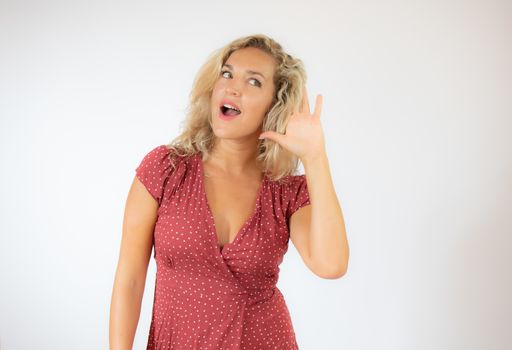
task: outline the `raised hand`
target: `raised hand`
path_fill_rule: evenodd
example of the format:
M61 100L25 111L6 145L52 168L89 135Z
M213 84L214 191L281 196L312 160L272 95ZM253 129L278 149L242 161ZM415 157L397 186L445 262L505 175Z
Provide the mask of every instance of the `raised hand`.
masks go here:
M322 95L317 95L315 107L313 114L311 114L307 96L307 90L304 86L302 103L300 107L295 109L290 118L286 127L285 134L281 134L273 131L266 131L262 133L259 138L262 139L266 138L276 142L286 149L293 153L302 160L316 156L325 151L324 137L320 119L323 99Z

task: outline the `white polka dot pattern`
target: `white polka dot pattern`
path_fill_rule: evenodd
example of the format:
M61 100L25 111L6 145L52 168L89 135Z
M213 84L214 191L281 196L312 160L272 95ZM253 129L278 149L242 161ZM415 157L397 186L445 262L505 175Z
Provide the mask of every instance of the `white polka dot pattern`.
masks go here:
M306 177L305 175L299 175L297 176L293 176L293 179L291 185L289 201L288 209L286 215L288 221L291 216L294 213L300 208L306 205L310 205L309 191L308 193Z
M152 319L146 349L204 349L287 350L298 349L290 314L281 291L276 286L279 274L279 267L288 248L289 236L288 221L291 214L309 202L305 175L289 176L289 183L280 183L267 179L263 181L254 212L232 242L219 248L212 215L209 210L204 189L202 154L198 152L191 156L179 157L171 152L166 145L160 145L149 152L136 169L136 175L159 205L158 216L154 231L154 256L157 266ZM171 158L175 159L176 168L171 167Z

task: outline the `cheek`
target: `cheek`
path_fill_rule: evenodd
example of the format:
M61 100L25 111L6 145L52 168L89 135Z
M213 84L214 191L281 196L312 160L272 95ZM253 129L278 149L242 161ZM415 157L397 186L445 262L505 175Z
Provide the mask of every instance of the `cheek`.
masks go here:
M217 81L214 85L212 91L212 97L216 97L216 96L220 95L221 92L223 88L222 83L222 81Z
M218 83L214 85L212 91L212 97L216 97L214 96L218 95L219 91L219 87Z
M212 104L212 109L214 106L215 108L217 104L223 96L222 90L218 84L216 85L215 85L212 91L210 100Z
M265 114L269 111L271 106L272 106L272 96L268 96L266 97L261 99L259 102L257 107L259 115L260 114Z
M266 106L263 101L254 101L254 103L250 103L252 104L246 106L247 112L247 116L251 118L250 119L251 121L258 122L263 118L266 111Z

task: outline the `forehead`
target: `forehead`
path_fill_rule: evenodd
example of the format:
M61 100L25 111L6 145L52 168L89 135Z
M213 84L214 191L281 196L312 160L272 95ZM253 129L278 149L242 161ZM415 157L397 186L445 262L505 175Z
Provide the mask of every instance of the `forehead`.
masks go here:
M226 61L226 64L230 64L236 69L243 70L241 71L250 70L257 71L263 73L267 77L273 76L275 65L275 59L269 54L258 48L249 47L247 48L239 49L235 51L230 55Z

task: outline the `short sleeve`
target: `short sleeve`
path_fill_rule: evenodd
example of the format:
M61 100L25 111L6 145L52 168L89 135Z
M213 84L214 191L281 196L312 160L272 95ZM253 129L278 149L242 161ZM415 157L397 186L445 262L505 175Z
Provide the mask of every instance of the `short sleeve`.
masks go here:
M307 180L305 175L294 176L289 186L288 195L289 196L286 217L288 220L292 214L302 207L310 204L310 199L307 184Z
M171 160L171 150L165 145L161 145L154 148L144 156L138 167L136 169L136 175L139 180L145 187L151 195L158 203L160 205L162 200L165 186L170 176L172 167Z

